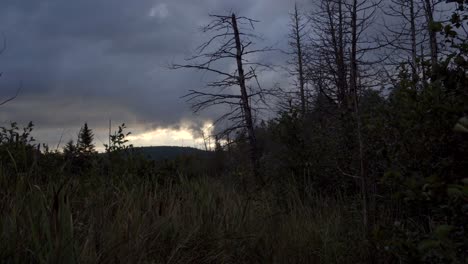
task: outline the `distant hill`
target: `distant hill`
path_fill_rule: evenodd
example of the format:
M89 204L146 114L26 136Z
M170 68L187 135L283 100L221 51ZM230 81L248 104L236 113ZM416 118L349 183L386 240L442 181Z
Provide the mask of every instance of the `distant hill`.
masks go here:
M152 147L134 147L135 152L140 153L146 157L150 159L157 160L172 159L181 156L189 156L196 155L194 156L208 155L208 152L200 149L190 147L168 146L156 146Z

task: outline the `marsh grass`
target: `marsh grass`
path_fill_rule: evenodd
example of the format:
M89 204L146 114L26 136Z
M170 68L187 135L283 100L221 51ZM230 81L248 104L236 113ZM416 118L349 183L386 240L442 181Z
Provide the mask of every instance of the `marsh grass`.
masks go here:
M254 194L247 194L232 181L209 177L186 178L181 174L176 181L163 181L129 175L116 177L90 175L65 179L65 177L51 177L49 181L35 182L32 177L18 176L13 180L6 175L1 175L0 180L2 187L1 201L0 262L5 263L360 263L362 254L363 233L358 217L345 198L326 198L311 192L302 197L293 184L284 184L280 195L274 188L267 188Z

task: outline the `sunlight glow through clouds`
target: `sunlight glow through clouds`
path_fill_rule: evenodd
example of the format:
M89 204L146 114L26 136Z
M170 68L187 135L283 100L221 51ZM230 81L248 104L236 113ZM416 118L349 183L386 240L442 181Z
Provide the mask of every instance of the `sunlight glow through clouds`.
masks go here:
M187 125L182 125L178 128L158 128L154 130L137 134L133 134L128 137L130 143L136 146L187 146L191 147L204 148L204 143L203 136L195 131ZM208 122L204 124L202 129L205 136L211 135L213 131L213 124Z

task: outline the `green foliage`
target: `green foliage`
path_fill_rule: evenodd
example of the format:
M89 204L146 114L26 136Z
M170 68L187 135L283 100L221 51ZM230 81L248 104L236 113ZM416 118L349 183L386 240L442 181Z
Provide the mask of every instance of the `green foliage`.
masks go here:
M468 198L462 179L466 176L468 145L466 136L458 132L463 132L467 98L466 90L468 79L463 70L457 67L451 69L446 60L439 65L437 79L421 90L415 90L408 80L402 79L401 86L394 90L387 107L388 127L384 133L387 143L386 148L388 160L393 168L382 178L382 182L389 192L393 204L398 203L401 216L396 219L398 226L386 226L388 241L383 243L390 245L390 251L399 258L409 260L413 263L462 263L467 257L467 231L468 215L466 209Z
M133 148L133 145L125 145L128 141L127 137L132 134L129 132L125 133L124 130L126 129L125 122L118 127L118 131L114 132L114 134L113 135L109 135L110 139L110 145L108 144L104 144L106 151L107 152L122 151L126 151Z

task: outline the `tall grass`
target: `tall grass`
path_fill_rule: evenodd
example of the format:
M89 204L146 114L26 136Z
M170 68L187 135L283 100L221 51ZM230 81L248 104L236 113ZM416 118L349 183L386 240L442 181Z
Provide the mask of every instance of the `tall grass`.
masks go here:
M40 182L24 175L13 178L3 173L0 177L1 188L0 203L0 263L358 263L363 262L363 234L357 213L345 198L326 198L311 192L301 196L293 184L285 184L280 190L270 187L249 196L229 180L207 177L187 179L182 174L177 181L161 181L129 175L124 177L88 176L69 178L51 176L49 180Z

